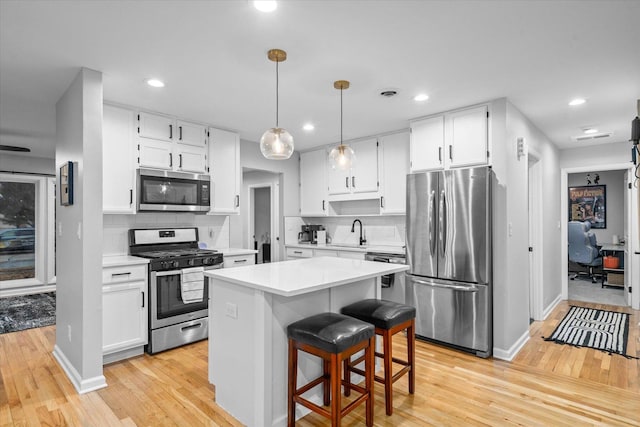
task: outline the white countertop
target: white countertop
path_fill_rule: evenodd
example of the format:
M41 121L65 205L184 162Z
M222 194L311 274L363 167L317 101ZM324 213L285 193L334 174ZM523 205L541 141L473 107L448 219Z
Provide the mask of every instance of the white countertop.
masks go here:
M103 257L103 267L107 267L129 265L148 264L149 260L144 258L127 255L108 255Z
M314 257L287 261L246 266L242 268L205 271L205 275L209 277L283 296L291 296L303 294L334 287L387 274L401 272L408 270L409 266L402 264L394 264L335 257Z
M601 247L600 251L625 251L627 245L623 244L619 244L605 243L601 245Z
M306 243L295 243L293 244L285 244L286 247L319 249L322 250L328 250L347 251L365 253L369 252L399 254L405 254L405 248L402 246L380 245L370 245L361 247L353 245L339 244L340 243L322 245Z

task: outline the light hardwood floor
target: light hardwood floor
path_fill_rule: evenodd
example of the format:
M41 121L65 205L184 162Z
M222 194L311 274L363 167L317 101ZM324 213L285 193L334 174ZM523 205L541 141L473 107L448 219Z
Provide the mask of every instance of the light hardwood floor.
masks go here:
M406 376L396 383L394 389L394 416L385 416L382 386L376 385L375 426L467 425L524 425L529 426L640 425L640 406L639 361L584 348L576 348L543 341L541 336L548 336L568 309L570 303L562 302L545 322L531 324L531 338L513 361L485 360L424 342L417 342L417 374L416 395L406 393ZM109 387L83 395L77 394L51 355L56 332L54 326L0 335L0 426L63 426L188 426L211 425L234 426L239 424L214 403L214 388L207 382L207 342L201 342L153 356L145 355L106 366L104 371ZM577 305L631 312L628 354L640 356L640 311L576 302ZM342 422L344 426L362 425L364 412L359 407ZM303 426L328 426L327 419L311 414L297 424ZM393 347L397 355L404 351L404 340L399 336Z

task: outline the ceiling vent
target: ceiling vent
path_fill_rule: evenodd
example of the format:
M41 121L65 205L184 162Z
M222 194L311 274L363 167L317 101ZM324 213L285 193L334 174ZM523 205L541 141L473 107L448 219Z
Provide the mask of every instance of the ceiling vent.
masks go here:
M603 138L607 138L613 135L613 133L611 132L604 132L606 133L602 133L587 135L574 136L572 139L578 142L601 139Z

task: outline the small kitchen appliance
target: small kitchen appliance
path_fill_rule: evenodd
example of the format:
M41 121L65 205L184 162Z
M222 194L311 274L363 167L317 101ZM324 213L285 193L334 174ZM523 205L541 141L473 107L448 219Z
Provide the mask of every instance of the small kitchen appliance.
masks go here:
M318 231L322 231L326 228L322 225L301 225L301 232L298 233L298 243L303 243L318 244Z
M138 198L137 211L167 211L205 213L210 210L210 175L139 168L137 174L137 192Z
M151 354L208 338L208 284L204 276L204 270L223 268L223 255L214 250L198 249L198 228L164 228L162 229L135 229L129 230L130 255L150 259L148 270L148 290L149 302L148 343L144 350Z

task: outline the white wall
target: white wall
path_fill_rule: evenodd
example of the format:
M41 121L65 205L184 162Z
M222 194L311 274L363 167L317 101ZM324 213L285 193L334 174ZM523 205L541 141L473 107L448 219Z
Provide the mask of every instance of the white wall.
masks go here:
M592 229L599 244L606 243L612 243L612 238L614 234L620 237L624 236L624 191L626 191L626 185L624 177L625 170L619 170L615 171L605 171L597 172L600 178L599 185L606 185L606 229ZM568 174L568 187L587 185L586 175L589 173L593 176L596 172L583 172Z
M517 159L517 138L523 137L532 151L537 153L542 163L542 186L544 190L542 230L543 261L542 295L545 306L554 301L561 293L558 228L560 196L559 191L559 152L546 136L509 102L505 98L492 102L490 135L492 142L492 161L495 178L493 198L494 311L494 351L500 357L510 357L524 337L528 336L529 319L528 194L528 165L527 156Z
M17 155L6 152L2 152L0 156L0 171L5 172L16 172L47 175L55 175L55 159L35 157L28 154L23 154Z
M56 268L57 274L56 341L54 354L78 391L82 393L106 386L102 371L102 238L103 234L102 201L102 73L83 68L56 105L56 171L67 161L74 161L74 205L62 207L58 198L56 209L57 231L57 245Z

